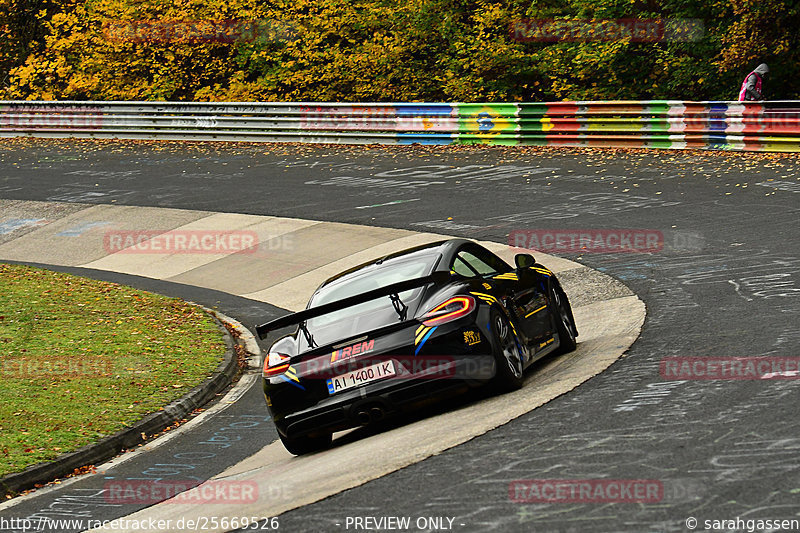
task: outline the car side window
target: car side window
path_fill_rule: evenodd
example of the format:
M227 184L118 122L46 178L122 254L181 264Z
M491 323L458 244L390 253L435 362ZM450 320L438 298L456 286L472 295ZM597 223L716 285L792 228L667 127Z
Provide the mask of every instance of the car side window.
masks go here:
M491 264L492 260L490 257L482 257L472 251L463 250L458 253L454 262L454 270L458 273L469 277L482 276L491 276L500 272L496 266ZM461 271L457 270L455 266L460 266ZM461 266L462 262L465 266Z
M453 264L451 270L456 273L462 276L470 278L474 277L478 274L471 269L463 259L459 255L454 259Z
M470 252L464 251L458 255L479 274L483 276L492 275L497 273L496 269L482 259L478 257Z

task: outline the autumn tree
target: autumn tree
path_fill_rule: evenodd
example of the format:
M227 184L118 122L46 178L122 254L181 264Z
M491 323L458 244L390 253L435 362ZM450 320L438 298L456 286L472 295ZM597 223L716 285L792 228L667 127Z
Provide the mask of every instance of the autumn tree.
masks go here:
M10 83L9 74L11 69L23 63L30 55L41 51L44 43L44 38L47 32L45 21L61 11L74 9L75 0L0 0L0 88L5 87Z
M743 76L761 61L769 62L774 75L766 89L772 97L799 98L798 75L798 5L791 0L741 0L700 2L685 0L270 0L0 0L0 30L5 38L0 46L0 70L5 98L236 101L536 101L574 99L733 99ZM587 28L618 19L660 22L663 34L657 39L638 39L625 34L611 39L588 35L567 39L543 39L513 30L526 21L588 21ZM688 21L690 34L677 32Z
M785 0L730 0L734 17L732 23L726 27L721 36L721 46L714 63L721 75L739 82L760 63L766 62L770 67L769 79L765 87L767 99L800 99L800 6L800 2ZM738 92L738 84L734 89Z

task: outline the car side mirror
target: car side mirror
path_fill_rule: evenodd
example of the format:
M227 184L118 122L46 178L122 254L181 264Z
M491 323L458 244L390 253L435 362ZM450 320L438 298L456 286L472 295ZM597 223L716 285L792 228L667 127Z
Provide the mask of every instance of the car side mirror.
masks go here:
M530 254L517 254L515 257L515 262L517 269L520 269L532 267L536 262L534 257Z

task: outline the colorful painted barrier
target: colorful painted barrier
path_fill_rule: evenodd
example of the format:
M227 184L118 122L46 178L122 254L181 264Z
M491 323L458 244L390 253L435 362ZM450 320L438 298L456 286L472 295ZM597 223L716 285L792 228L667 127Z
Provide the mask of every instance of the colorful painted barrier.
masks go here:
M800 152L800 101L726 102L644 101L592 101L505 103L315 103L244 102L226 103L175 102L92 102L0 101L0 136L87 137L132 139L206 140L294 142L409 144L484 144L558 146L777 151Z

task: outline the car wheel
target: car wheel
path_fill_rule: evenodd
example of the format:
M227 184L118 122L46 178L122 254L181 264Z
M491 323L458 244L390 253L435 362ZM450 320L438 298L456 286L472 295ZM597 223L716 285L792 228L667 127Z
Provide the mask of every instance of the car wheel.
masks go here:
M523 383L523 365L519 347L516 336L508 319L498 311L493 311L491 321L492 332L495 342L495 358L496 374L493 381L494 386L500 393L519 389Z
M293 438L285 437L279 433L279 436L285 448L291 453L298 456L311 453L322 450L330 446L332 439L332 434L327 434L317 437L306 436Z
M577 345L575 332L576 328L574 324L570 306L566 297L561 290L551 287L550 290L550 300L552 303L552 311L556 324L556 328L559 338L560 345L558 353L567 353L575 350Z

